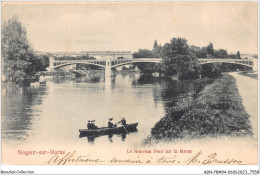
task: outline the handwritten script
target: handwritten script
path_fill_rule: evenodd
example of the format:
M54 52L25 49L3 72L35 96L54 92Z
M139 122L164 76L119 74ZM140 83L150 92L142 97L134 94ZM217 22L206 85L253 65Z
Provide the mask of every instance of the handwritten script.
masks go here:
M76 164L147 164L177 164L190 165L194 164L199 165L197 164L206 165L215 164L239 165L243 165L243 164L242 160L238 160L234 158L219 158L217 153L213 153L208 155L203 155L202 151L200 151L194 154L190 155L185 159L184 161L182 156L180 155L175 154L170 156L162 156L158 158L156 158L150 157L149 159L145 158L139 158L139 156L136 158L125 158L127 159L117 157L115 156L110 159L106 160L103 159L98 157L93 157L90 155L77 155L77 154L76 150L72 152L68 152L64 155L59 155L57 154L52 156L46 163L50 165L55 165Z

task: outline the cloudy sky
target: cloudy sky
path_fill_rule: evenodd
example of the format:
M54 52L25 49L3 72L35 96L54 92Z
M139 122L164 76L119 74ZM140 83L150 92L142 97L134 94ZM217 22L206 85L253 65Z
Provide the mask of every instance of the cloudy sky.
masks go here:
M136 51L140 48L152 48L154 40L163 45L174 37L183 37L187 39L189 44L200 46L206 46L209 42L213 43L215 49L223 48L228 50L228 52L235 52L239 49L241 53L248 53L253 54L257 53L257 42L258 36L257 25L257 3L253 2L159 2L152 2L148 3L140 2L93 2L53 3L49 2L41 3L21 3L9 2L7 3L2 3L2 22L16 16L25 26L28 34L28 38L35 50L42 51L72 51L115 50L123 50Z

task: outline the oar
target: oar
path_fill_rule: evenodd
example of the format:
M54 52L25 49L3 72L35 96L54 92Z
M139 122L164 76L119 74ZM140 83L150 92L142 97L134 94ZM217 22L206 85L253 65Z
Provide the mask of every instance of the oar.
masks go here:
M126 131L128 135L128 132L124 125L122 124L123 127Z
M121 123L121 124L126 131L128 134L128 132L124 125ZM121 119L120 121L115 124L117 124L121 122Z
M115 123L117 124L121 122L120 120L119 122Z

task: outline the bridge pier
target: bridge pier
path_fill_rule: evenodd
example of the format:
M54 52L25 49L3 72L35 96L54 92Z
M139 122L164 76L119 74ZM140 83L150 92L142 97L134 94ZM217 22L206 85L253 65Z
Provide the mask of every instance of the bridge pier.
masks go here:
M111 64L110 59L106 59L105 73L105 77L111 77L112 75Z

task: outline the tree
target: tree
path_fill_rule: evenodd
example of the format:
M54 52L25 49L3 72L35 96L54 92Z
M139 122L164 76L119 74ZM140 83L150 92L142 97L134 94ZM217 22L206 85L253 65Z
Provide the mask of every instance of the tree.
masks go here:
M223 49L218 49L220 50L216 50L215 53L215 57L218 58L227 58L228 56L228 55L227 51Z
M151 50L147 49L139 49L138 52L133 53L133 57L136 58L152 58L153 56L153 54Z
M41 71L46 71L46 68L49 67L50 61L49 62L49 57L46 55L39 55L38 57L37 55L33 63L34 67L35 65L35 70L36 72Z
M26 31L19 20L15 17L11 18L13 19L8 20L8 22L4 22L2 29L2 44L1 46L2 50L2 54L4 66L3 74L4 74L7 81L11 81L20 84L27 80L35 75L35 68L33 64L34 61L35 63L35 57L27 39Z
M164 51L163 55L168 58L172 58L177 55L187 55L189 52L189 48L187 42L188 41L184 38L175 38L171 39L170 43L166 43L164 47Z
M240 55L240 51L237 51L237 58L240 59L241 59Z
M215 63L211 64L205 64L202 66L202 70L201 73L202 77L216 78L220 76L221 74L221 63L220 65Z
M152 53L153 53L153 58L160 58L161 57L161 53L162 47L160 44L159 46L156 39L154 42Z
M158 46L157 40L154 41L153 50L155 50L159 47Z
M132 65L139 67L137 68L143 73L152 73L156 71L157 69L154 63L136 63ZM133 57L136 58L153 58L154 56L153 51L152 51L148 49L139 49L138 52L133 53Z
M205 47L203 47L199 50L198 54L196 54L198 58L207 58L207 54L208 56L207 52L207 48Z
M207 47L207 52L211 58L212 57L214 56L214 48L212 43L210 42L208 46Z
M160 66L158 64L154 63L134 63L133 66L137 66L139 70L143 73L152 74L150 73L158 72L160 68Z
M193 58L189 55L184 55L186 56L181 56L177 57L178 61L177 62L177 70L179 77L179 79L186 79L184 80L191 79L195 79L199 77L201 71L201 67L197 61L198 60L192 59Z
M198 58L227 58L229 56L227 52L228 51L224 49L214 50L214 47L212 43L208 43L210 44L206 47L202 47L202 48L195 46L189 46L189 48L190 52L194 53Z
M197 58L206 58L207 56L207 48L206 47L202 47L202 48L192 45L190 46L189 47L189 51L194 54L195 54Z
M200 73L200 66L197 61L196 55L190 51L189 47L187 43L187 40L183 38L173 38L170 42L165 44L162 51L163 63L161 70L165 75L170 76L178 74L180 79L190 79L197 78Z

